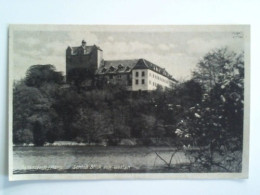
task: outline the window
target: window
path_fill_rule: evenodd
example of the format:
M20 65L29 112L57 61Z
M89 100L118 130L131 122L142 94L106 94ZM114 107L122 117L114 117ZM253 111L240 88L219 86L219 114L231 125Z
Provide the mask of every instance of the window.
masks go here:
M110 72L113 72L115 69L112 65L109 69Z
M149 84L151 84L151 81L149 81Z
M123 65L121 64L118 65L118 70L121 70L123 67Z
M136 72L136 77L140 76L139 75L139 72Z
M142 84L145 84L145 79L142 79Z
M136 85L138 85L138 79L135 80Z
M142 77L146 76L145 75L145 72L143 70L142 72Z

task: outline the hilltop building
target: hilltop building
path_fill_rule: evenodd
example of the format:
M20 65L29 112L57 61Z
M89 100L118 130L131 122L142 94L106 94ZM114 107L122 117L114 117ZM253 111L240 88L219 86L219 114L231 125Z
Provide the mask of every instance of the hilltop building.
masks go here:
M68 83L73 81L72 73L77 70L80 72L87 70L94 73L95 77L100 80L101 79L107 81L105 83L118 84L126 86L128 90L136 91L141 90L155 90L159 84L161 86L164 88L170 88L173 84L177 82L165 69L158 66L149 61L144 59L118 60L103 60L103 50L95 45L91 46L87 46L86 42L83 40L81 46L75 47L68 47L66 51L66 74Z

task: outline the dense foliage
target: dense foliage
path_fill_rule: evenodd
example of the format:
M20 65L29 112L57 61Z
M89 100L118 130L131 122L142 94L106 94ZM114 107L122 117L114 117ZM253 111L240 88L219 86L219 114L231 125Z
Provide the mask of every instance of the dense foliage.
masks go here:
M199 146L199 150L196 152L192 152L195 163L202 165L200 169L207 171L216 169L220 167L226 171L237 171L241 169L242 155L241 153L243 144L243 120L244 98L244 63L243 54L238 55L225 49L221 49L215 50L209 53L198 63L197 70L194 74L194 80L198 81L204 90L203 98L201 102L199 102L185 111L183 117L179 122L176 132L177 135L185 140L189 140L189 144L192 146Z

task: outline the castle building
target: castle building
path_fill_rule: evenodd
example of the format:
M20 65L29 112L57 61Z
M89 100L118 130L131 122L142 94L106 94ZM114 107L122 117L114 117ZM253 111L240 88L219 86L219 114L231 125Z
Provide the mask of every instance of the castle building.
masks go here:
M155 90L159 85L164 88L169 88L177 82L165 69L160 67L149 61L144 59L118 60L103 60L103 51L99 47L95 45L91 46L87 46L86 42L83 40L81 46L75 47L68 47L66 51L66 76L68 82L73 82L73 78L72 74L76 71L82 72L83 71L88 71L93 72L97 80L102 80L109 84L118 84L126 86L128 90L136 91L143 90Z

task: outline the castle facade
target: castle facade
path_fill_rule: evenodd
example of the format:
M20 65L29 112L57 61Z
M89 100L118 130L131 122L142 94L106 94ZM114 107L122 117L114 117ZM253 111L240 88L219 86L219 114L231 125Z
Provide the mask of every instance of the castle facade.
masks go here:
M87 46L86 42L83 39L81 46L75 47L68 47L66 51L66 76L68 82L73 82L73 73L78 72L88 71L94 74L97 80L102 80L109 84L119 84L125 86L129 90L135 91L144 90L155 90L159 85L165 88L170 88L173 84L177 82L166 70L151 62L145 59L115 60L103 60L103 50L95 45L91 46Z

